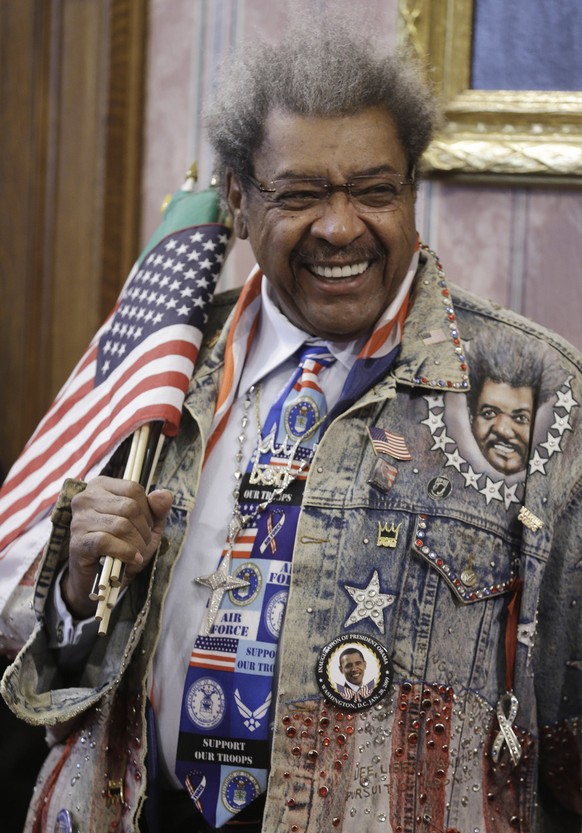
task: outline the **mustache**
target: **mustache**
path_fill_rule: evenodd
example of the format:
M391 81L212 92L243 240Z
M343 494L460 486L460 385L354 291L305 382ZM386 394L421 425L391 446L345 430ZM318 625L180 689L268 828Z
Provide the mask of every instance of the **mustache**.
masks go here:
M292 263L312 263L336 261L340 263L351 263L369 260L376 260L384 256L384 249L377 243L362 244L355 242L345 247L336 247L326 241L321 240L317 246L309 249L305 248L296 248L291 255Z

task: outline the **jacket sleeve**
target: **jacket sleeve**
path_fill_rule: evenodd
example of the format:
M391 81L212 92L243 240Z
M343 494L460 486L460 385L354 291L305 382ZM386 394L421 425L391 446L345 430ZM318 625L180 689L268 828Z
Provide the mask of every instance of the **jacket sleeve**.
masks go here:
M567 810L582 816L582 538L582 484L578 484L577 490L560 512L555 524L555 536L541 588L534 665L540 732L540 776L542 791Z
M2 694L8 705L18 717L30 723L45 725L65 724L78 716L93 705L116 685L134 650L142 629L149 598L149 570L144 571L133 583L114 612L108 635L97 639L83 668L76 675L65 674L58 661L58 649L51 648L49 635L45 625L46 604L55 577L68 555L72 498L86 486L80 481L66 480L52 515L52 532L39 570L34 599L34 610L37 623L29 639L5 674L2 683Z

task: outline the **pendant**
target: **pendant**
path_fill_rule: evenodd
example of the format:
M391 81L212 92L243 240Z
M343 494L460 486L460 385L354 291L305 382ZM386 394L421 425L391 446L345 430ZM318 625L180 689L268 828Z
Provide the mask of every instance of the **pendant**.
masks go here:
M260 485L285 490L289 484L294 480L296 476L295 472L291 473L288 467L276 466L269 464L261 464L255 461L253 464L249 479L249 485Z
M211 595L206 609L205 620L202 628L204 635L208 636L213 626L223 598L226 593L232 590L250 586L250 582L230 575L230 553L227 553L221 560L219 567L215 573L205 576L197 577L194 581L211 589Z

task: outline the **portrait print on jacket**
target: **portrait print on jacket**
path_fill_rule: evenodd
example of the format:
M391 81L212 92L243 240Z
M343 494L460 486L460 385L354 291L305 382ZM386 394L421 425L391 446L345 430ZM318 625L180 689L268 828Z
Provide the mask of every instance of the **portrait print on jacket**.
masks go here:
M457 397L449 395L426 396L429 414L423 422L430 430L434 440L433 449L442 451L446 473L442 482L433 483L432 488L436 498L443 496L446 483L461 478L465 488L478 490L488 502L503 501L508 509L512 504L523 503L524 485L527 476L538 473L544 476L548 464L563 452L570 426L570 412L580 404L573 398L566 373L532 336L514 332L502 335L486 329L476 338L466 340L465 347L469 368L469 388L466 404Z

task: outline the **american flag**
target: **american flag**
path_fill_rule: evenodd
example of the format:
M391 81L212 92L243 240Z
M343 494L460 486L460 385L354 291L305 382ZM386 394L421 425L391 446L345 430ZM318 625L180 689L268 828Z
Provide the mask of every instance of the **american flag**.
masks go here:
M218 222L191 226L164 235L133 269L111 315L99 331L9 473L0 493L0 601L6 600L1 582L18 572L17 582L30 564L8 564L11 545L20 535L48 513L55 502L65 477L81 478L101 461L105 462L122 441L141 425L151 421L163 421L165 434L174 435L178 429L182 404L198 352L207 318L206 309L211 301L225 255L228 237L227 228Z
M398 460L412 460L411 456L403 436L375 426L368 427L368 429L374 449L377 454L386 454Z
M190 665L213 670L234 671L238 644L238 639L234 638L206 636L199 635L197 639L191 655Z

